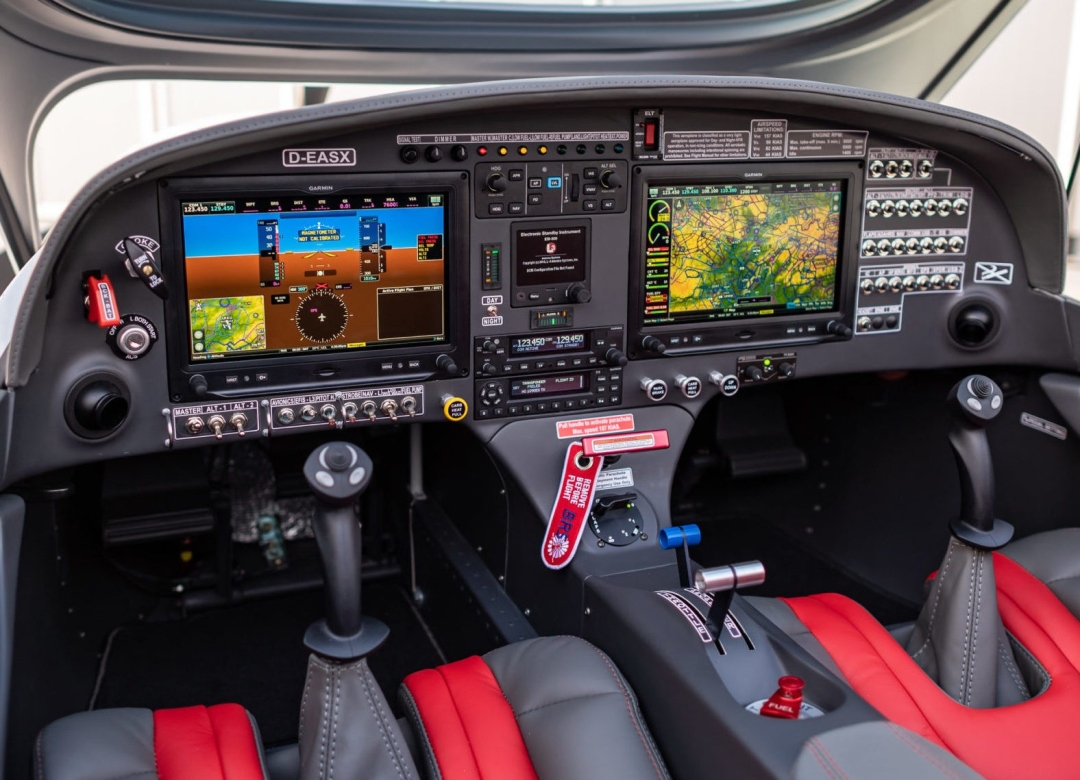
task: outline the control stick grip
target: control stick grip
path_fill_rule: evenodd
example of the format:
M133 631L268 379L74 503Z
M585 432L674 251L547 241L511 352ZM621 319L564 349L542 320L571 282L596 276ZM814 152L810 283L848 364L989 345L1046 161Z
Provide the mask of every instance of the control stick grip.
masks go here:
M351 637L360 632L362 624L361 599L362 544L361 529L352 507L332 507L320 505L316 510L313 526L317 544L324 563L327 609L326 624L335 637Z

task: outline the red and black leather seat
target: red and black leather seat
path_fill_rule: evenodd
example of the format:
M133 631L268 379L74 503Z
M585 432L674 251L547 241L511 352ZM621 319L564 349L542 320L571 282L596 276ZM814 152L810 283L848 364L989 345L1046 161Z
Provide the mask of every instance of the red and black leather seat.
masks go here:
M604 653L581 639L567 636L532 640L505 646L486 654L408 676L400 690L429 780L482 780L562 780L566 778L618 778L622 780L665 780L669 775L626 680Z
M757 599L750 600L803 645L818 656L888 719L945 748L990 780L1034 776L1051 779L1080 777L1080 739L1075 712L1080 689L1080 605L1080 529L1070 529L1053 538L1031 537L993 554L999 611L1026 670L1025 686L1031 691L1031 698L1011 706L977 709L962 705L940 688L916 663L897 639L856 602L835 593L783 600L769 604Z
M39 735L35 749L35 780L268 780L261 742L255 721L243 707L235 704L223 704L210 707L199 706L153 711L147 709L123 708L77 713L50 724Z
M411 723L417 769L407 755L390 770L367 773L358 780L563 780L570 778L617 778L621 780L667 780L670 776L640 712L635 695L608 657L589 643L574 637L552 637L517 643L486 654L411 675L402 685L401 698ZM35 780L269 780L256 725L245 710L236 704L158 711L122 709L81 713L57 721L42 731L37 747ZM792 769L796 780L866 779L899 780L916 777L938 780L974 780L974 774L947 753L898 727L875 720L818 734L806 742ZM297 762L280 776L299 777ZM320 766L319 777L338 776Z

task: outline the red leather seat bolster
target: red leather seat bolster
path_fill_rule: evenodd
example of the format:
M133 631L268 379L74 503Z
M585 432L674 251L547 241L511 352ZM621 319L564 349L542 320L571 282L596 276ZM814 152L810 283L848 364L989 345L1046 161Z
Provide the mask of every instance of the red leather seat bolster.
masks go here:
M538 780L513 712L491 670L481 658L475 656L454 663L412 674L403 683L414 700L442 777L457 780Z
M1080 743L1076 714L1080 693L1080 623L1045 585L1012 560L995 553L994 560L1000 612L1005 626L1047 671L1052 682L1046 692L1018 705L986 710L966 708L942 691L878 622L856 603L836 593L784 600L830 654L852 687L887 718L946 748L990 780L1031 776L1034 770L1042 778L1074 778L1080 766Z
M159 780L265 780L259 751L249 716L242 706L234 704L224 704L211 707L200 706L154 711L154 750Z

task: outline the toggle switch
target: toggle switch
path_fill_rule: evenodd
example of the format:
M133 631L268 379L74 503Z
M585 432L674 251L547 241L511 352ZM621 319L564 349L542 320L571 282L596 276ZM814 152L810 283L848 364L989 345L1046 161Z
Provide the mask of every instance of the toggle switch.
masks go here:
M108 328L120 325L121 320L114 290L108 275L97 271L91 271L85 276L84 286L86 295L85 302L88 320L102 328Z

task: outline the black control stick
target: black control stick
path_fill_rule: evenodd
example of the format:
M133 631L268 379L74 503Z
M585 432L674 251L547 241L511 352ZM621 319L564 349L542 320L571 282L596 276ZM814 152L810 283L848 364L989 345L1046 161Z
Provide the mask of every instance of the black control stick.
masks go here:
M362 547L361 528L353 506L370 483L373 466L371 459L355 444L335 442L318 447L305 462L303 473L318 502L313 521L313 528L323 564L327 599L327 617L311 625L305 635L305 645L318 655L337 660L350 660L364 657L379 647L390 633L388 627L379 620L361 614L361 567Z
M995 489L993 467L985 426L1000 413L1003 403L1003 392L991 379L981 375L972 375L960 381L950 391L947 402L953 419L948 436L957 462L961 486L961 507L959 517L952 522L951 529L954 536L977 549L992 550L1002 547L1013 537L1013 525L994 517L994 497Z

